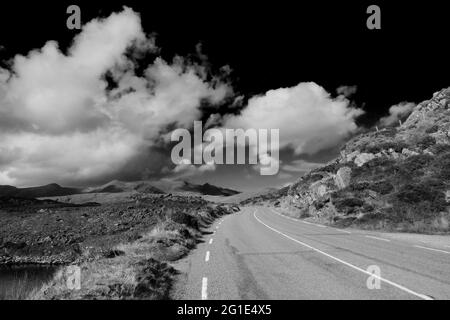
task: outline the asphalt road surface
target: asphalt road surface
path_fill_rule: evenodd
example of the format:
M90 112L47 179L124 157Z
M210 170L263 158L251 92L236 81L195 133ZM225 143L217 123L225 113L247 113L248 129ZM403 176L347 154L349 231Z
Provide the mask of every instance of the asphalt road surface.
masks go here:
M210 228L205 236L204 241L190 256L178 263L177 267L184 272L175 288L174 299L203 300L313 299L403 299L450 299L450 248L425 246L420 243L390 239L379 234L355 230L343 230L310 223L280 215L277 211L269 208L257 207L245 207L240 213L224 217Z

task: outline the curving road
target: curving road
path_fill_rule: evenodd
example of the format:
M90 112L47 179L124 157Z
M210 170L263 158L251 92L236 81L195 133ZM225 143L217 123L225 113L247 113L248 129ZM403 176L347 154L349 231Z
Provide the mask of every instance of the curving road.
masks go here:
M205 241L188 257L175 266L183 272L176 286L173 295L174 299L203 300L314 299L450 299L450 247L432 247L410 241L403 241L386 237L381 234L355 230L342 230L309 223L283 216L273 209L260 207L246 207L238 214L227 216L213 225L205 236Z

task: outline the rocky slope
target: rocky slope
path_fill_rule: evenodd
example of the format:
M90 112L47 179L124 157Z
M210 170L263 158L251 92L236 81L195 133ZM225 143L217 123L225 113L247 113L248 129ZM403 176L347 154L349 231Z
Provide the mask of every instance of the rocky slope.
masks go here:
M61 268L52 281L30 296L31 299L68 299L72 300L101 299L168 299L171 287L177 272L170 263L183 257L200 242L203 235L203 229L217 218L240 210L235 206L224 206L214 205L196 197L164 196L143 197L127 208L117 208L116 212L109 212L105 216L93 215L88 219L87 223L93 231L83 239L74 242L80 247L75 262L80 269L81 281L80 290L71 290L67 285L67 277L70 273L71 266ZM99 226L96 230L94 226Z
M0 209L0 264L67 264L83 258L87 254L92 254L93 247L98 251L106 250L115 244L133 241L160 221L169 217L174 221L188 224L192 223L188 218L209 210L209 203L198 197L190 197L163 195L136 195L134 200L130 199L125 202L100 205L96 204L76 205L69 205L48 201L40 201L36 204L32 202L25 204L21 201L19 206L10 206Z
M450 219L449 205L450 195L450 89L445 89L435 94L432 99L419 104L401 127L370 131L353 138L343 147L340 157L327 165L310 172L288 188L281 190L277 193L248 200L243 204L264 202L281 207L285 213L303 218L308 218L339 226L355 226L365 228L428 233L450 233L449 223Z
M176 272L168 263L183 257L201 241L203 229L219 217L239 210L237 206L212 204L199 197L164 194L160 195L140 193L125 201L104 204L70 205L53 201L43 201L19 198L6 206L0 208L0 266L11 266L29 264L38 265L60 265L59 271L51 281L39 290L31 293L30 298L35 299L163 299L168 297L171 284ZM82 290L71 290L67 285L67 277L74 264L81 269Z

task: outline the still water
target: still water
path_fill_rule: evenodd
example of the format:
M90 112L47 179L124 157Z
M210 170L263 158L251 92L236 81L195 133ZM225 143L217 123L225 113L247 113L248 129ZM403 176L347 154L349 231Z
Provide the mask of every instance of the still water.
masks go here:
M32 266L22 266L18 267L14 266L15 267L0 267L0 300L10 299L17 300L26 299L30 292L40 288L45 283L51 280L57 269L56 267Z

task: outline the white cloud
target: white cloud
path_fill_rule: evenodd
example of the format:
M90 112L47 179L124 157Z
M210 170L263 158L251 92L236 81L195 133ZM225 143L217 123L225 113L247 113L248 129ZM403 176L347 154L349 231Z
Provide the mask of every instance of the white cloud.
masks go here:
M0 69L0 149L2 153L0 161L0 183L26 185L53 182L81 182L86 179L93 179L113 174L134 157L148 149L168 125L175 124L179 127L190 127L193 121L200 117L199 105L205 99L213 104L221 102L231 91L230 87L217 80L207 82L205 68L177 58L170 64L159 58L147 67L144 77L135 76L133 62L124 55L130 48L132 52L155 51L154 39L148 39L142 29L139 15L126 7L122 12L114 14L105 19L94 20L86 25L65 54L60 51L56 42L50 41L41 49L32 51L26 56L16 55L10 70ZM119 88L109 92L103 76L110 71Z
M358 86L341 86L336 89L336 93L339 95L341 95L348 98L356 94L358 88L356 87Z
M225 121L224 127L230 128L280 129L280 149L288 147L293 149L296 154L313 154L317 152L337 145L356 129L355 118L363 113L362 110L353 108L345 97L332 98L322 87L314 83L301 83L294 87L268 91L265 95L254 97L248 101L248 105L239 116L229 116Z
M412 112L416 106L416 104L408 102L404 102L397 105L392 106L389 110L389 116L384 117L380 119L379 124L386 127L391 126L395 126L399 124L399 120L403 120L407 118Z
M212 162L204 164L200 166L196 166L191 163L188 159L183 159L172 171L172 175L171 179L179 179L198 176L208 172L214 172L216 169L216 165Z

